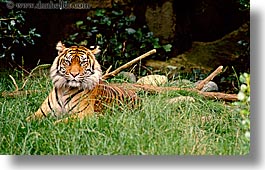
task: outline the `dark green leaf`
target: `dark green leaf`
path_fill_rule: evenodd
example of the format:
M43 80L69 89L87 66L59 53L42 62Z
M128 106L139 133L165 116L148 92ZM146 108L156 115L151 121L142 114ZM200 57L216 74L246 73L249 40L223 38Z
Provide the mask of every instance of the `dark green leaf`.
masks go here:
M162 46L163 48L166 52L170 52L172 47L172 45L170 44L166 44L168 45L164 45Z
M105 15L105 12L107 12L103 9L98 9L97 11L96 9L95 16L96 16L100 17Z
M77 21L76 24L77 27L80 27L83 23L83 21Z
M113 14L117 16L123 15L123 11L121 10L117 11L112 11L112 15Z
M137 31L135 29L131 28L127 28L124 30L126 30L128 34L133 34Z

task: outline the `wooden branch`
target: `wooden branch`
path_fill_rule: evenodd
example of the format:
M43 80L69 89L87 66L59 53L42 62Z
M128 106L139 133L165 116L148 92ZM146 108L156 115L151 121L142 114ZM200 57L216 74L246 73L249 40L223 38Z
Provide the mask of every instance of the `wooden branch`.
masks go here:
M109 79L107 78L113 77L123 70L129 67L140 60L146 58L146 57L155 53L156 53L156 49L154 49L136 58L125 64L121 66L115 70L109 73L103 75L102 78L104 80Z
M24 82L22 86L19 90L19 91L23 89L25 86L30 77L31 77L36 70L43 69L47 68L51 66L51 64L41 64L43 65L39 65L32 69L27 78Z
M9 75L9 76L12 80L15 87L15 91L18 91L19 89L17 84L15 80L12 75Z
M199 91L197 92L205 97L213 99L219 99L227 101L237 101L238 99L237 94L229 94L218 92L205 92Z
M33 74L36 70L43 69L47 68L51 66L51 64L42 64L37 66L33 69L32 69L27 78L24 82L21 88L19 88L15 80L12 75L9 75L9 76L12 80L13 83L15 87L15 90L12 92L2 92L2 96L5 97L9 96L9 97L21 95L25 94L26 95L31 93L38 92L38 90L32 90L22 91L24 88L29 79Z
M217 75L222 72L223 66L220 66L206 78L199 83L198 84L195 88L198 90L201 90L204 86L206 84L210 81Z
M217 75L221 72L222 72L223 66L219 66L219 67L200 83L197 87L193 88L187 88L169 87L159 87L151 85L132 84L128 83L123 83L122 85L126 90L126 88L131 90L138 91L143 90L152 93L162 93L170 91L188 91L197 93L207 98L214 99L229 101L237 101L238 99L237 94L229 94L218 92L206 92L200 91L206 83L207 83L211 80Z
M106 70L105 74L108 74L112 67L112 65Z
M28 74L30 74L30 72L29 72L25 69L24 69L22 65L21 67L18 63L17 65L20 69Z
M205 92L198 90L195 88L187 88L169 87L160 87L149 85L131 84L124 84L123 83L124 87L135 90L137 91L142 90L152 93L162 93L170 91L188 91L195 92L207 98L214 99L216 99L228 101L237 101L238 99L237 94L229 94L218 92Z
M13 20L17 20L17 18L0 18L0 22L1 21Z
M19 96L26 95L34 93L39 93L42 91L40 90L26 90L24 91L20 91L6 92L7 91L2 92L2 97L14 97Z

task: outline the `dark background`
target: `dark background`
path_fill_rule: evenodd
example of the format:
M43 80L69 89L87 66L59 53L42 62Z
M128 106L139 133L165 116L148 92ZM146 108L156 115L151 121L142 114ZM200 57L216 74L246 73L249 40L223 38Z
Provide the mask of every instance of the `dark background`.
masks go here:
M154 17L153 21L157 23L158 28L149 27L149 29L165 43L170 43L174 46L170 57L180 54L190 49L193 41L198 41L207 42L216 40L239 27L244 23L249 22L249 11L240 10L240 5L238 0L187 0L183 1L171 0L156 0L152 1L134 0L116 0L117 3L124 7L124 9L131 10L136 17L138 25L153 25L146 22L146 12L147 8L156 10L167 2L173 4L172 20L174 23L174 28L171 27L170 37L164 36L163 31L167 33L167 30L158 27L164 24L162 20L157 21ZM25 29L34 27L41 37L35 40L35 45L24 48L18 48L19 54L24 57L25 65L29 67L35 67L38 61L41 63L51 63L56 55L55 45L59 40L63 40L71 34L73 33L73 24L79 20L85 20L90 13L97 8L111 8L114 0L97 1L87 0L82 2L91 4L91 9L79 9L23 9L26 13L25 17L26 21ZM5 3L1 3L1 7L0 14L8 11ZM7 63L6 59L0 61L1 63ZM70 2L81 2L77 0ZM26 1L35 3L37 1ZM44 3L49 1L41 1Z

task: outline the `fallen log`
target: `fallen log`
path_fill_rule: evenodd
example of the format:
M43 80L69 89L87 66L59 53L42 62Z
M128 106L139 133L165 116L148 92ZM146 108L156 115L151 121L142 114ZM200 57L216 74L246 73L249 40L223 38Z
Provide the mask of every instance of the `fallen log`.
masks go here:
M156 50L154 49L150 51L149 51L146 53L136 58L121 66L115 70L109 73L108 73L110 68L112 67L110 67L102 77L103 80L105 80L115 76L120 72L125 69L136 63L141 60L147 57L148 56L152 55L152 54L156 53Z

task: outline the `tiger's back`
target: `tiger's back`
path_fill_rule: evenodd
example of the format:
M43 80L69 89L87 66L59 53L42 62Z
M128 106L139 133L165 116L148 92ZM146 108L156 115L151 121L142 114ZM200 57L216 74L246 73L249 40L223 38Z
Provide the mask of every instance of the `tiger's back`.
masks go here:
M103 108L106 108L103 106L110 106L110 104L122 105L126 105L126 107L132 107L136 105L139 100L139 99L135 91L135 90L123 87L123 86L116 84L105 84L101 82L96 88L97 88L97 93L96 91L97 96L95 96L96 101L95 102L94 107L94 111L97 112L102 112Z

